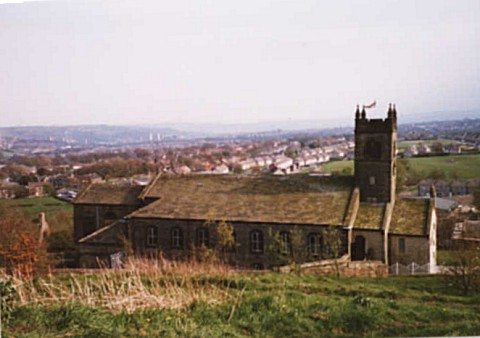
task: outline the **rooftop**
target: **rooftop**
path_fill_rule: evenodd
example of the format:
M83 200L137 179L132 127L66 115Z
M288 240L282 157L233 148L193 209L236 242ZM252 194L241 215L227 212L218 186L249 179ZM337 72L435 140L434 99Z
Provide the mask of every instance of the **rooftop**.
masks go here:
M159 218L202 219L212 218L230 221L265 222L295 224L329 224L342 225L348 204L352 186L352 180L348 177L313 177L306 175L291 175L283 177L264 176L260 177L195 175L187 176L164 175L158 177L149 187L141 197L158 200L130 215L135 218Z
M394 209L390 225L390 234L416 235L426 235L428 232L427 226L429 202L431 202L427 199L397 199L395 203Z
M354 229L382 230L383 220L384 215L385 207L384 205L377 205L361 204L358 211L356 220L354 225Z
M140 202L138 198L144 187L135 185L117 185L100 183L98 184L91 184L77 196L73 203L76 204L92 204L115 205L138 205Z

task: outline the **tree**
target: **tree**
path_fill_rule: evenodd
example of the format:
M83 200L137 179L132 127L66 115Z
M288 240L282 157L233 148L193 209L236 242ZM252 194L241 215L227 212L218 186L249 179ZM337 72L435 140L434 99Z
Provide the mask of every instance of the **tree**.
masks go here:
M324 229L323 234L323 250L322 255L324 258L333 260L334 267L336 278L339 279L340 277L340 268L338 260L342 251L342 240L340 235L340 231L338 229L335 225L329 225L328 228Z
M282 244L280 234L278 231L274 233L270 226L267 231L267 235L270 240L271 241L267 242L265 253L268 264L271 267L277 267L285 263L285 258L282 254Z
M291 230L289 231L290 239L290 264L292 265L293 269L297 274L301 274L301 264L305 263L307 259L307 254L306 245L303 232L297 225Z
M306 262L308 257L303 232L298 226L296 226L287 232L283 232L281 233L277 231L274 234L271 228L268 229L268 237L270 240L266 248L266 255L270 266L275 267L288 264L291 268L291 270L298 274L301 272L301 265Z
M234 251L236 244L235 242L234 229L232 225L227 223L225 220L223 220L216 223L216 231L217 237L216 248L217 254L220 260L224 262L228 259L228 253Z
M0 234L3 234L0 238L0 266L4 268L7 273L29 279L36 274L47 270L50 264L46 249L45 242L41 243L39 241L38 227L24 214L2 206L0 209Z
M449 272L446 276L446 280L450 286L452 285L460 289L464 295L480 290L480 247L477 245L471 245L468 243L460 242L454 250L450 251L451 254L448 271Z

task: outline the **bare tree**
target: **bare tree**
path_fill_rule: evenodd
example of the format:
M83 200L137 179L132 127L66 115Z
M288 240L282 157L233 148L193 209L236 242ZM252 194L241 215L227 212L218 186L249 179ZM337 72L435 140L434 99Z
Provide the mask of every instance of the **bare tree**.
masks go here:
M329 225L323 232L323 250L322 254L323 258L329 259L333 260L336 278L339 279L340 277L340 269L339 260L342 249L342 245L341 234L337 227L333 225Z
M475 242L473 245L462 241L457 244L455 250L450 251L450 259L448 271L446 278L447 282L461 290L464 295L466 295L472 292L480 290L480 248Z

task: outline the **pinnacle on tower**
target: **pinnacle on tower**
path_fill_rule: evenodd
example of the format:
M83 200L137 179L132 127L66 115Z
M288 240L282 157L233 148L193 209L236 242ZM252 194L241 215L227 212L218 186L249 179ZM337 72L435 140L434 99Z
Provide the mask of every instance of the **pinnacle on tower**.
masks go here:
M366 119L366 114L365 107L362 108L361 117L362 119Z
M360 118L360 113L359 106L358 103L356 107L355 118L358 119Z
M389 109L388 107L387 117L389 118L393 118L393 112L392 103L389 103Z

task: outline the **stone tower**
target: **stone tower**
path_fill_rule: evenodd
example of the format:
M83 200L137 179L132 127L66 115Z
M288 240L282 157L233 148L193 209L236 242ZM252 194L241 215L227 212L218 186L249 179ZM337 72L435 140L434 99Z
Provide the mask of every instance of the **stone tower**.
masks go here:
M364 107L361 112L358 105L355 115L355 185L360 189L360 202L375 203L382 203L393 202L395 198L396 184L396 154L397 132L397 117L395 105L390 104L386 119L368 119Z

